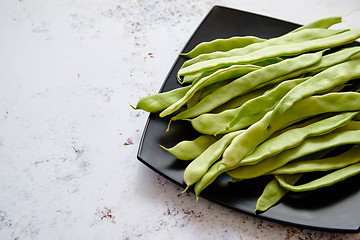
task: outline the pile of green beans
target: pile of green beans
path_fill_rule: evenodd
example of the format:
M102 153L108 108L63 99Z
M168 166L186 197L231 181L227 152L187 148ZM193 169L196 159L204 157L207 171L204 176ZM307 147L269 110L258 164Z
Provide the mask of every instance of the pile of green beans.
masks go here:
M207 187L221 174L228 174L234 182L266 176L271 178L260 196L254 209L255 213L261 213L276 205L288 192L310 191L330 186L360 173L360 94L357 88L360 76L360 46L352 46L346 45L360 39L360 29L331 30L330 27L341 22L341 17L329 17L312 22L276 38L264 39L252 36L238 36L201 43L189 52L180 54L187 59L178 71L177 80L181 87L173 90L144 97L140 99L134 108L153 113L159 113L160 117L171 116L170 122L179 120L190 121L193 128L201 134L198 138L183 141L170 148L159 146L176 158L189 162L184 171L185 191L193 186L197 200L203 190ZM311 172L323 172L324 176L306 183L298 183L302 176ZM338 146L348 145L347 151L339 152Z

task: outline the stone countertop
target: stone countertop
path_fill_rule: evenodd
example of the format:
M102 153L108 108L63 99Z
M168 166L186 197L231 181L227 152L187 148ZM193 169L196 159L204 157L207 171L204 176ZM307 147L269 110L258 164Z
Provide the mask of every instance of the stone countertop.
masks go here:
M345 234L308 230L264 220L223 207L203 199L196 204L193 193L180 194L181 188L152 171L135 158L148 113L132 110L129 104L135 104L141 97L158 92L161 85L178 54L200 22L214 5L226 6L302 24L324 17L333 16L343 16L341 27L360 28L360 4L358 0L329 1L325 0L287 1L283 0L261 1L242 0L216 1L169 0L165 1L146 0L82 0L64 1L26 0L3 0L0 4L0 178L0 239L119 239L123 240L144 239L238 239L244 240L263 239L280 240L313 239L353 240L360 239L360 234Z

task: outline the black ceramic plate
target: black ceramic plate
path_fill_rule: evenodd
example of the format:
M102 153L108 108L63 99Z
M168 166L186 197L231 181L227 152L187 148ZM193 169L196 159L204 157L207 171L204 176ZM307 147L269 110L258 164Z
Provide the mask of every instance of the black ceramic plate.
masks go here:
M299 194L289 194L277 205L266 212L257 216L267 219L309 228L313 228L330 231L353 232L358 232L360 223L360 192L359 183L360 177L356 177L325 189ZM289 22L223 7L215 6L208 14L185 46L182 52L187 52L199 43L204 41L208 41L218 38L225 38L233 36L244 36L251 35L263 38L270 38L282 35L300 26ZM183 171L188 163L176 159L159 147L159 144L170 147L183 140L193 140L199 135L186 121L174 121L169 132L165 132L170 118L159 118L157 114L150 114L144 130L138 153L138 159L152 169L172 181L184 187L183 176ZM248 180L236 183L232 183L230 178L225 173L201 193L201 197L205 198L220 204L253 215L257 198L260 196L267 179ZM176 73L186 59L179 56L169 73L160 91L162 92L180 87L176 80Z

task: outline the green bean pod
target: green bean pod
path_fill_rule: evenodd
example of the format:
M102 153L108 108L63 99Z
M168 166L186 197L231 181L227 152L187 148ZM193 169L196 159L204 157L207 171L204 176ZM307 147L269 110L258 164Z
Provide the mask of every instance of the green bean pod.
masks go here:
M333 16L335 17L329 17L316 20L310 23L295 29L291 32L296 32L300 31L304 29L313 28L322 28L326 29L334 25L342 22L342 18L338 16Z
M252 99L260 96L270 89L274 87L273 85L267 85L261 88L255 89L244 94L236 97L221 105L217 107L210 112L214 113L218 113L222 112L226 110L233 109L239 107L246 102Z
M264 212L275 205L277 203L285 196L288 191L287 189L282 188L276 179L273 179L266 185L262 194L258 199L256 205L255 210L255 214L258 212ZM286 178L286 182L293 185L294 184L300 179L302 175L300 174L296 174L292 175L287 175L283 177Z
M192 160L196 158L200 155L211 145L218 140L217 139L217 138L213 136L209 135L202 135L193 140L188 140L182 141L177 144L173 147L169 148L167 148L161 145L159 146L161 147L172 155L176 158L180 160Z
M230 129L236 126L242 117L246 115L251 115L272 110L273 106L288 92L292 89L310 78L298 78L282 82L262 95L247 102L240 107L236 115L232 120L229 126Z
M339 169L359 162L360 160L360 145L356 145L348 150L340 154L335 156L322 159L307 160L297 161L291 162L269 173L274 175L293 174L313 172L323 171L327 171Z
M192 118L204 113L209 112L213 109L230 100L237 96L247 93L259 85L270 81L275 78L314 64L319 61L323 53L323 51L315 53L305 54L292 58L290 58L281 62L267 66L255 71L249 73L218 89L203 99L195 106L184 111L173 117L173 120L185 119Z
M182 78L183 79L178 79L178 82L181 84L189 84L193 82L197 79L203 74L201 73L196 73L198 74L191 75L187 75Z
M180 55L186 56L190 58L193 58L199 55L218 51L222 51L223 52L228 51L235 48L242 48L252 44L255 43L266 41L267 40L256 37L252 36L248 36L242 37L236 36L234 37L222 39L216 39L209 42L202 42L195 47L190 52L181 54Z
M307 97L327 90L349 81L360 77L360 58L350 60L336 65L327 69L295 87L291 90L279 101L274 110L272 114L269 123L270 127L273 122L294 104L295 102Z
M237 56L226 57L215 59L208 60L196 63L186 67L179 70L178 75L182 76L199 72L215 69L222 67L230 66L234 64L249 64L263 60L276 57L291 56L302 54L309 51L315 51L323 49L331 48L346 44L354 41L360 37L360 29L355 29L327 37L303 42L285 44L266 47L250 53L248 54Z
M249 126L263 117L267 112L273 108L280 98L297 85L306 80L308 78L304 78L300 79L297 79L285 81L274 87L274 88L267 91L262 95L249 100L239 107L235 109L229 109L217 114L211 113L206 113L190 120L194 129L205 134L223 134L229 132L238 130Z
M205 174L208 169L214 162L220 158L223 152L227 146L231 143L233 138L244 132L242 130L230 133L223 136L206 149L203 153L191 162L186 168L184 172L184 180L187 186L185 190L195 183L200 180L201 177Z
M221 160L214 164L195 186L195 191L199 197L200 192L210 184L222 173L238 167L245 155L254 149L260 144L267 139L275 132L288 126L291 124L310 117L325 113L349 111L359 111L360 107L359 103L360 99L360 94L353 92L345 92L343 93L331 93L318 96L309 97L298 102L281 117L271 129L264 130L271 114L271 111L259 121L251 126L242 134L234 138L231 143L224 152Z
M231 82L234 79L229 79L227 80L221 81L202 88L196 92L195 93L187 102L186 105L187 105L186 108L190 108L196 105L201 100L208 95L209 95L217 89Z
M360 106L359 102L360 94L353 92L345 92L343 93L330 93L319 96L312 96L298 102L278 119L270 128L266 129L267 123L271 116L272 111L268 112L262 119L249 127L245 133L235 139L232 143L234 149L229 148L229 151L225 151L222 161L227 166L233 166L239 163L243 158L247 154L277 131L280 130L293 123L314 116L324 113L334 112L355 111L360 110ZM319 102L325 102L332 105L330 106L319 106ZM352 101L350 102L341 101L346 99ZM248 140L252 138L252 142Z
M294 33L289 33L276 38L272 38L266 41L259 43L255 43L243 48L238 48L225 52L216 52L205 54L200 55L194 58L185 61L180 70L182 70L190 66L211 60L240 56L247 55L253 52L266 48L270 46L278 46L285 45L291 43L299 43L316 39L326 38L327 37L336 35L343 32L348 30L331 30L318 28L316 29L304 29L298 32ZM180 72L178 75L184 76L190 74ZM259 61L269 59L267 58L259 58L258 62ZM255 62L258 60L254 60Z
M310 191L325 187L327 187L333 185L346 179L354 176L360 173L360 163L356 163L351 165L335 171L317 179L307 183L295 186L286 182L282 175L276 175L275 177L278 182L280 186L290 191L297 192Z
M286 150L297 146L307 138L316 136L323 135L343 126L347 124L358 112L344 112L336 115L316 122L303 127L292 129L285 132L279 135L264 142L254 149L251 153L244 157L241 161L241 166L248 165L252 165L257 163L262 160L277 154Z
M360 130L351 130L353 131L348 131L329 133L328 134L307 139L297 147L284 151L277 155L268 158L261 161L256 164L252 165L241 166L227 172L230 176L236 179L248 179L258 177L263 175L268 174L276 169L286 165L290 162L300 158L309 154L315 153L319 151L340 146L351 144L360 144Z
M306 76L312 76L330 67L348 60L359 57L360 47L358 46L356 47L350 47L342 49L333 53L328 54L323 56L322 57L319 62L315 64L305 68L293 72L286 75L284 75L272 80L271 82L275 84L285 80L290 79L306 74Z
M177 88L169 91L156 94L143 97L139 100L136 106L136 107L131 106L132 108L136 110L140 109L151 113L158 112L170 106L177 101L182 98L191 87L192 86L187 86L185 87Z
M176 111L188 101L195 93L197 91L204 87L214 83L230 79L237 78L241 76L245 75L250 72L260 69L260 67L253 65L235 65L227 68L221 69L208 76L201 79L194 84L186 93L183 97L164 110L160 113L160 117L164 117Z

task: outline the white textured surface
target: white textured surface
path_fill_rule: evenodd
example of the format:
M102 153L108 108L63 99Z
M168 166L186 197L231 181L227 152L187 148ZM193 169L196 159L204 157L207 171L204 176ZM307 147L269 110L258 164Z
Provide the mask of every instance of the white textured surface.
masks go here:
M336 15L342 16L344 23L338 27L360 28L360 2L356 0L329 1L325 0L287 1L274 0L270 1L233 0L225 1L206 0L202 1L178 0L157 1L153 0L84 0L62 1L28 0L2 0L0 4L0 199L0 239L119 239L123 240L144 239L238 239L242 240L263 239L285 240L306 239L360 239L360 234L341 234L307 230L266 221L233 211L204 200L196 204L193 194L180 194L182 189L151 171L136 159L136 153L143 128L148 114L140 111L133 111L129 105L135 104L140 97L157 92L179 52L208 11L215 5L222 5L304 24L319 18Z

